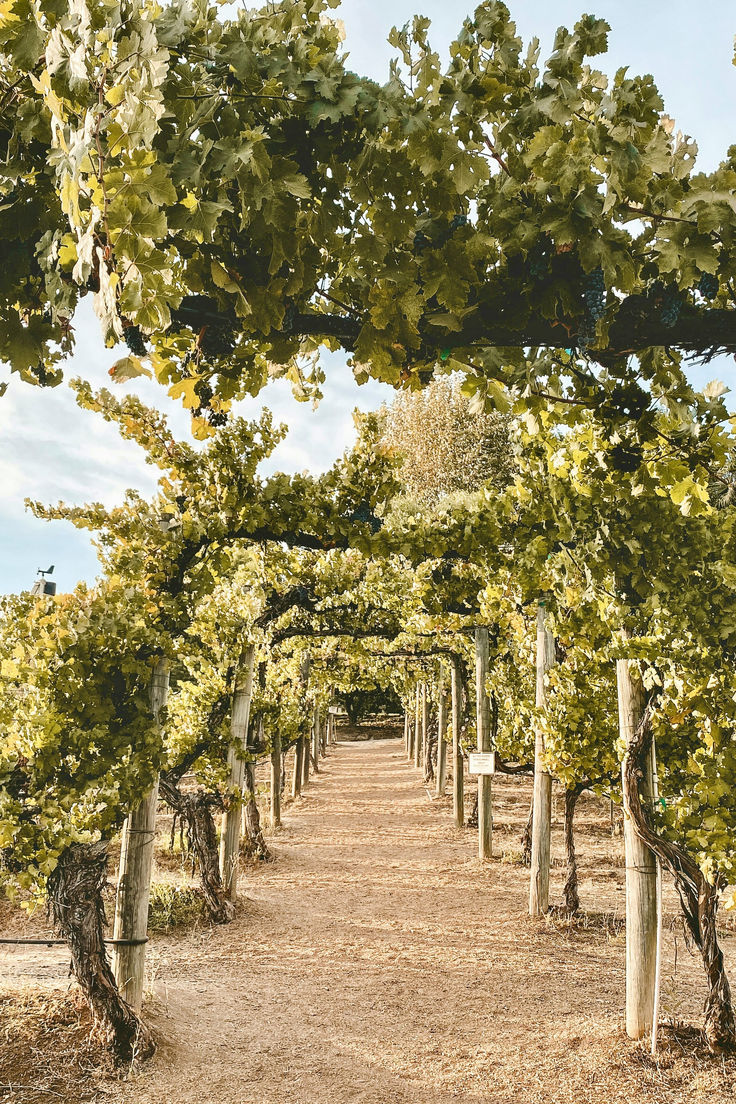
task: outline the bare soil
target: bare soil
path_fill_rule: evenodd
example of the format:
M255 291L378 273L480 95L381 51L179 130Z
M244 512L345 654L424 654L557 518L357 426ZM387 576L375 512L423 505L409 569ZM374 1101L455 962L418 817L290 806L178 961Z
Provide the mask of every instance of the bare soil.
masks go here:
M499 777L495 783L495 859L483 865L476 858L476 832L452 827L449 797L434 799L404 755L402 742L381 731L379 740L347 739L331 751L302 797L286 808L284 828L268 837L277 861L244 871L238 915L232 925L155 937L151 945L152 995L145 1011L161 1038L156 1058L119 1081L95 1066L93 1054L71 1079L69 1058L50 1079L54 1033L29 1028L19 1006L30 985L57 1009L65 955L17 948L0 954L7 1022L27 1025L0 1037L0 1100L21 1104L50 1100L154 1104L443 1104L460 1099L486 1104L681 1104L721 1104L736 1099L736 1061L708 1057L698 1037L704 990L701 965L685 948L672 894L666 896L665 952L661 1047L656 1060L623 1033L624 962L622 842L610 833L608 806L592 796L582 799L579 816L580 888L585 914L573 923L555 914L535 923L526 918L528 871L518 863L521 830L529 808L530 781ZM553 891L559 897L563 883L561 822L556 818ZM33 1062L44 1062L47 1091L32 1090ZM733 965L734 935L725 931L726 953Z

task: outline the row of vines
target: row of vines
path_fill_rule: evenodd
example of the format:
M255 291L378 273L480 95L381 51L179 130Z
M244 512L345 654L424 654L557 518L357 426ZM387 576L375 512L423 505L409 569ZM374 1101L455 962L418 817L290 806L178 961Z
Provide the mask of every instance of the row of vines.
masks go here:
M463 757L470 748L495 752L498 770L534 771L530 912L538 916L549 908L551 777L564 783L571 822L576 798L586 788L624 804L626 827L629 961L627 1025L636 1038L652 1028L657 859L674 878L691 935L703 956L707 977L706 1038L715 1051L734 1045L733 1009L715 924L719 899L736 880L733 849L734 673L733 507L696 500L703 509L684 511L658 488L658 446L630 482L608 473L604 454L613 447L589 418L547 450L514 419L476 415L475 436L496 442L465 470L470 490L441 495L433 506L411 476L422 468L411 438L413 403L361 419L356 447L323 477L259 477L256 466L279 437L266 416L258 425L232 420L197 451L174 439L161 416L131 398L120 401L78 385L79 402L115 422L162 469L158 496L150 503L133 494L117 509L33 505L37 514L92 529L105 570L99 582L54 598L23 595L4 599L2 624L2 879L7 889L31 902L48 897L58 929L70 942L76 974L113 1049L122 1057L145 1052L148 1038L140 1019L148 897L157 794L187 823L210 916L222 924L233 917L242 824L254 853L264 849L255 800L254 762L269 755L280 782L282 753L295 745L294 794L319 751L330 704L380 685L400 697L407 713L407 741L429 780L453 766L456 818L462 822ZM109 845L122 828L111 973L104 952L101 897ZM436 742L416 738L418 709L426 726L427 696L418 703L415 684L440 664ZM463 399L456 384L438 382L428 392L451 438ZM492 777L478 778L479 857L492 855ZM565 890L568 910L579 909L574 867ZM656 802L651 771L654 744L658 753ZM214 817L223 814L219 851Z
M100 1030L122 1061L153 1047L141 1014L153 832L158 795L187 822L212 920L233 918L242 826L253 850L263 849L254 799L253 763L296 746L295 788L316 765L329 704L380 686L399 696L410 715L430 664L442 664L436 761L427 741L424 768L441 779L451 739L457 815L463 751L495 752L497 769L534 769L530 912L549 908L550 779L565 785L570 824L577 794L590 788L625 809L627 864L627 1030L639 1038L653 1026L656 863L672 876L707 975L706 1040L716 1052L736 1045L733 1008L715 923L718 905L736 883L734 776L736 769L736 584L733 433L720 382L695 390L685 360L736 352L736 160L733 146L714 172L695 172L696 143L675 131L652 79L619 71L611 80L590 63L607 49L608 24L589 15L559 33L545 64L536 41L525 48L503 2L485 0L464 23L443 67L421 17L390 36L397 55L384 85L351 72L328 0L285 0L229 16L204 0L6 0L0 6L0 355L24 386L59 384L80 299L91 294L107 346L127 344L109 372L116 383L149 375L191 411L195 445L176 439L159 412L76 381L78 404L138 444L161 475L152 501L132 491L118 507L30 504L37 517L90 531L100 554L101 578L57 597L7 596L0 611L0 883L25 905L48 901ZM356 446L321 477L260 473L285 431L266 414L252 424L234 416L232 403L286 377L300 400L320 397L320 348L345 351L355 380L378 379L414 396L358 421ZM111 967L104 939L102 896L110 848L121 837ZM479 855L492 854L493 776L478 779ZM413 756L422 754L415 719L406 734ZM565 894L569 909L579 908L573 870Z

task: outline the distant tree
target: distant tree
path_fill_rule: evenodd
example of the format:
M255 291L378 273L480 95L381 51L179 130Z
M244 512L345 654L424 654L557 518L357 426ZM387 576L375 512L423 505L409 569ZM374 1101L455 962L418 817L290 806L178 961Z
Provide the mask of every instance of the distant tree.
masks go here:
M410 496L427 506L433 506L448 496L460 492L474 492L491 479L501 487L508 482L512 469L512 455L509 437L509 417L503 414L482 412L463 391L460 378L443 376L435 379L420 392L401 392L385 409L384 444L403 459L401 475Z

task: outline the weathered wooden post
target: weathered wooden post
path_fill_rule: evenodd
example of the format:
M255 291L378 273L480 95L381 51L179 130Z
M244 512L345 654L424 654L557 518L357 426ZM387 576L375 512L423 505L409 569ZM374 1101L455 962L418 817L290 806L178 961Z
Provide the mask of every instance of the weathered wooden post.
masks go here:
M270 759L270 800L271 828L278 828L281 824L281 785L282 767L281 736L277 721L272 738L272 747Z
M409 756L410 725L408 711L405 710L404 715L404 737L405 755Z
M535 736L535 752L529 906L529 916L536 917L547 913L549 906L550 851L551 847L551 810L552 778L546 769L544 737L542 729L538 724ZM537 612L536 673L536 705L538 709L544 708L546 701L545 674L555 662L555 642L552 633L547 629L544 603L540 601Z
M140 1013L143 999L149 900L155 838L155 824L158 795L158 779L152 790L130 814L126 820L123 828L113 935L114 942L113 971L119 991L136 1012ZM166 659L160 658L152 674L150 686L150 706L156 722L167 702L169 686L169 665Z
M489 658L489 635L487 626L480 626L475 629L477 747L479 752L491 752L490 703L486 687ZM478 777L478 853L481 860L491 858L492 852L492 775L481 773Z
M311 736L306 733L300 736L302 750L301 757L301 789L305 788L309 781L309 772L311 756Z
M639 1039L652 1032L656 981L657 915L657 868L655 856L635 832L625 785L624 787L624 838L626 869L626 1031L630 1038ZM628 748L643 716L645 705L644 687L637 672L631 669L626 659L618 659L617 664L617 679L620 735ZM639 781L639 790L643 805L652 801L651 758ZM626 768L628 750L622 764L622 774Z
M294 745L294 758L292 771L291 794L292 800L301 794L302 778L303 766L302 761L303 739L300 735Z
M314 704L311 736L312 764L315 774L319 773L320 741L320 713L318 700Z
M461 709L461 701L462 689L460 683L459 660L453 655L451 669L452 742L453 756L453 808L454 822L457 827L462 827L464 823L464 759L460 743Z
M437 708L438 726L438 735L436 769L436 796L443 796L445 792L447 769L447 746L445 740L446 719L445 714L445 700L444 671L440 662L437 689L438 704Z
M415 712L414 755L414 765L418 768L421 762L421 752L422 748L421 735L421 722L422 718L421 699L421 684L417 683L416 691Z
M245 781L245 766L244 757L247 753L247 748L255 653L255 645L250 645L245 651L234 689L231 719L231 745L228 755L230 800L223 819L220 847L220 867L223 884L230 900L237 900L237 888L242 812L241 798Z

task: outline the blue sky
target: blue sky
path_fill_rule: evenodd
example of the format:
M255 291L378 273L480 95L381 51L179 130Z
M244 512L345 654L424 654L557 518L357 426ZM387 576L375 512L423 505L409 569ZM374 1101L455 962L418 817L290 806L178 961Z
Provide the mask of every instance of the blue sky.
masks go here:
M0 403L0 593L28 588L37 570L56 563L55 577L61 590L70 589L79 578L93 579L98 565L87 537L66 524L38 522L23 509L25 496L49 502L119 501L129 485L149 494L155 486L154 472L143 463L138 448L119 439L113 427L78 409L66 387L40 393L14 379ZM652 72L678 128L698 139L700 168L713 169L729 145L736 142L733 108L736 98L736 70L731 63L736 22L736 3L730 0L636 0L555 0L518 0L508 5L524 39L540 37L543 59L549 53L557 26L571 26L585 10L606 18L612 27L608 55L599 60L607 74L626 64L632 72ZM243 403L240 412L249 417L268 404L279 421L287 421L291 432L268 466L288 470L324 470L352 442L352 408L373 409L392 393L376 383L357 387L342 355L332 354L324 360L327 372L324 400L317 410L294 401L286 383L271 385L259 401ZM345 22L351 69L384 79L391 51L385 40L392 25L402 25L418 12L432 18L434 43L443 51L459 28L470 5L443 0L344 0L336 14ZM80 375L99 385L108 382L107 371L117 354L104 348L91 307L85 301L76 321L77 351L68 365L67 378ZM146 401L168 412L178 433L188 434L188 418L155 384L145 381L134 388ZM734 361L722 358L693 375L699 381L717 377L734 386ZM0 366L0 380L10 377Z

